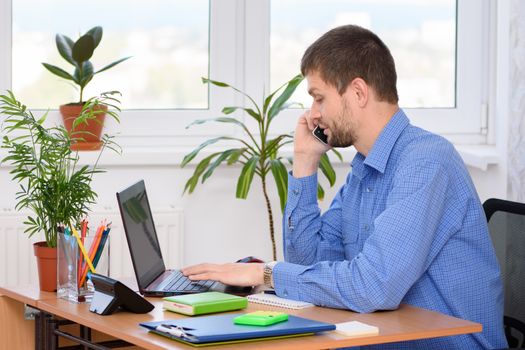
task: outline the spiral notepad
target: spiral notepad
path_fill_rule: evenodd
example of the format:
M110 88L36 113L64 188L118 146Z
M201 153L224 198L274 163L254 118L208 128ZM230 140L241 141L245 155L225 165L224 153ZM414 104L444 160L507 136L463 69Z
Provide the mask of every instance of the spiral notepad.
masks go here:
M282 298L272 294L259 293L257 294L248 295L247 298L250 302L262 304L274 306L291 309L300 309L315 306L313 304L306 302Z

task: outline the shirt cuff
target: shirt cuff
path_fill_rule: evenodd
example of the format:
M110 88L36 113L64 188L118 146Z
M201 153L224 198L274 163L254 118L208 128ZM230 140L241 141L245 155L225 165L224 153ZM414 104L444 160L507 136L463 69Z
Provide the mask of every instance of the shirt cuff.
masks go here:
M277 295L281 297L297 300L302 300L299 295L300 287L298 281L298 277L303 271L309 267L301 265L285 262L278 262L273 268L272 274L274 285L274 289Z

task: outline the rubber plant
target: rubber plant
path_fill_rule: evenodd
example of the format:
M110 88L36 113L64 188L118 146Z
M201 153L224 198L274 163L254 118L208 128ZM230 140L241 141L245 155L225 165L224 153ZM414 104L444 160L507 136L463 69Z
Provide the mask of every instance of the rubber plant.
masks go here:
M101 138L107 109L104 105L100 105L93 107L100 109L95 118L81 124L75 123L76 118L81 114L85 101L84 90L96 75L108 70L131 57L125 57L117 60L97 70L93 66L91 59L96 49L99 45L102 39L103 31L102 27L96 26L91 29L74 41L66 35L60 34L56 34L55 40L58 51L61 57L73 67L72 74L57 66L46 63L42 63L45 68L54 75L72 82L78 86L79 94L79 98L77 102L72 102L61 105L59 109L62 116L65 128L69 131L73 130L78 132L76 134L72 133L72 137L78 139L72 146L74 150L97 150L101 148L103 144Z
M184 193L194 191L200 179L202 184L213 174L215 169L222 163L229 165L240 164L241 168L240 174L237 180L236 197L246 200L255 174L261 179L262 189L267 211L273 259L277 259L272 205L268 193L268 177L272 175L279 195L281 211L283 211L287 200L288 172L285 163L292 164L293 158L281 156L279 152L283 146L293 142L293 133L287 133L271 137L270 130L271 124L281 111L291 105L287 102L304 78L302 75L297 75L267 96L263 96L262 103L258 104L252 97L237 88L223 82L202 78L203 83L231 89L245 97L250 103L249 107L230 106L222 108L223 117L208 119L197 120L186 127L212 122L233 124L243 130L244 137L220 136L205 141L184 157L181 166L185 166L189 163L205 148L220 141L237 144L237 147L229 147L221 151L214 152L198 162L192 175L185 184ZM329 158L325 153L321 159L319 167L331 186L335 184L336 174ZM255 120L258 127L256 131L251 131L245 123L229 115L239 110L244 111L247 115ZM320 200L324 198L324 188L319 184L317 193ZM332 149L335 155L342 161L341 155L337 151Z

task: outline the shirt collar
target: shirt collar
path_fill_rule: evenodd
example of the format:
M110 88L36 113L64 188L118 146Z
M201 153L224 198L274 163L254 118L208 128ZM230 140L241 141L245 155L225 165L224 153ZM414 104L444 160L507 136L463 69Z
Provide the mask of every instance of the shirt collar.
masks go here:
M365 159L364 164L375 169L383 174L390 155L390 154L396 142L403 131L409 124L409 121L402 109L398 109L398 110L384 128L376 140L371 150Z
M367 174L366 168L363 165L373 168L382 173L384 173L390 154L396 142L404 129L409 125L409 121L402 109L399 109L392 117L383 129L373 145L371 150L366 158L361 153L357 153L352 162L352 171L354 175L361 179Z

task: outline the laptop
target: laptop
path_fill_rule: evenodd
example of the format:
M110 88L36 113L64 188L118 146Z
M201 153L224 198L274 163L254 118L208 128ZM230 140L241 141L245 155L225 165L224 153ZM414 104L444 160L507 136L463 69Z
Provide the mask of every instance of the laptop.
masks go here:
M186 277L178 270L170 270L166 269L151 212L144 181L141 180L116 194L133 265L140 293L147 296L164 296L205 292L210 290L221 291L226 291L226 286L219 282L209 280L201 281L192 281Z

